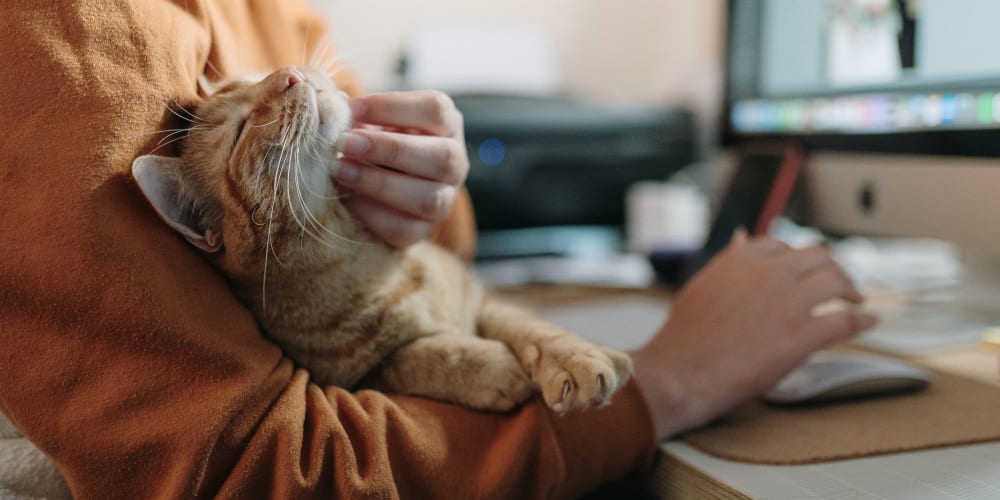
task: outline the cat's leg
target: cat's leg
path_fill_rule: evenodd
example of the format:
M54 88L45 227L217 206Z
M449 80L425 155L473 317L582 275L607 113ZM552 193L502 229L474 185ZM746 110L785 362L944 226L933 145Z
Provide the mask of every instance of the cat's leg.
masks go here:
M535 387L517 359L503 343L469 335L455 334L437 334L417 339L402 347L385 360L380 368L370 376L365 385L389 392L433 398L483 410L502 411L507 410L524 401L535 392Z
M610 401L611 395L626 383L632 371L632 359L623 352L595 345L548 322L521 308L488 298L483 303L478 318L478 330L481 337L501 341L511 349L539 387L548 406L557 412L563 412L603 405Z

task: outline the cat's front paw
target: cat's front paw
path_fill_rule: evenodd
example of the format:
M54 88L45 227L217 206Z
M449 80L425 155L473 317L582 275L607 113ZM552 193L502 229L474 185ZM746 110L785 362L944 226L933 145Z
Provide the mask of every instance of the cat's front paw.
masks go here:
M594 345L574 336L564 335L547 338L525 347L522 358L533 379L538 385L548 406L555 411L561 413L605 405L610 402L611 396L626 383L633 370L631 358L623 352Z
M459 402L473 408L489 411L507 411L530 398L535 392L535 385L524 370L513 356L508 354L510 359L499 359L482 367L474 373L466 375L460 383L464 386L460 396L454 398Z

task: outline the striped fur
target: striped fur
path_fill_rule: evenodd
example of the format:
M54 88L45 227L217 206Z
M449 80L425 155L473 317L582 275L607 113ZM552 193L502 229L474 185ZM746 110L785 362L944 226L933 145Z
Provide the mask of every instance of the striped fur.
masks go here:
M481 409L506 410L540 390L549 406L561 412L603 404L628 379L632 362L622 353L594 346L523 311L490 299L459 259L430 243L419 243L404 250L393 249L374 238L344 210L331 179L338 162L333 140L350 126L346 98L320 73L302 68L282 68L258 83L231 82L192 112L192 125L181 146L181 198L198 218L200 229L221 234L222 248L209 257L228 277L235 291L255 314L264 330L293 359L308 369L316 382L351 388L364 386L445 400ZM287 86L290 75L303 82Z

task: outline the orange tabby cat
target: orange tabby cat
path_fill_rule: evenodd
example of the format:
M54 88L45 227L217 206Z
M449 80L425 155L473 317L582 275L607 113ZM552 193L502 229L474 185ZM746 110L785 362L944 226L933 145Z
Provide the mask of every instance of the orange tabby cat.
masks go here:
M404 250L393 249L375 238L343 208L331 178L339 164L333 143L351 124L347 97L323 74L306 68L283 67L257 83L235 81L221 88L196 109L178 158L147 155L133 161L133 175L160 217L208 255L270 336L319 383L351 388L363 385L399 393L429 397L487 410L507 410L540 390L548 406L561 412L604 404L631 374L631 359L623 353L595 346L518 308L491 299L458 258L431 243L419 243Z

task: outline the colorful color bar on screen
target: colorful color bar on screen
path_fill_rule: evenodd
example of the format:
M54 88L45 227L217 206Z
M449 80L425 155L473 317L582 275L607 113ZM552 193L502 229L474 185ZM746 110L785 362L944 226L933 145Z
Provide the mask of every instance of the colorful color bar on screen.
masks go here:
M780 134L785 133L876 133L947 129L970 129L1000 127L1000 91L971 93L877 94L830 97L749 100L736 102L731 108L730 121L733 130L740 133Z

